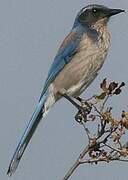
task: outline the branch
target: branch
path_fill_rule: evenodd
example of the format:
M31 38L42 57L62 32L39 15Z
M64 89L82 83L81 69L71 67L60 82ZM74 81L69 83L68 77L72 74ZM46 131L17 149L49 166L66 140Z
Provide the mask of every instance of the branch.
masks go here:
M108 85L105 78L102 83L100 85L101 90L102 90L101 94L97 96L93 96L87 100L85 100L79 97L75 98L79 101L80 104L78 104L72 99L66 95L62 95L73 104L78 110L77 115L76 113L75 119L79 124L83 126L84 129L88 139L88 144L83 150L75 162L70 168L63 179L64 180L68 180L74 172L80 165L89 163L94 164L92 163L97 164L100 162L107 162L117 161L128 162L128 142L126 142L123 146L122 136L127 135L126 131L128 128L128 113L123 110L121 115L121 119L114 118L112 112L112 108L110 107L106 107L107 105L108 99L114 97L112 96L119 95L122 91L122 87L126 84L122 83L119 86L118 83L112 82ZM93 132L91 127L95 127L95 129L96 133Z
M69 176L70 178L73 173L81 163L82 162L82 158L87 154L90 148L88 145L79 156L75 163L73 165L69 170L63 179L64 180L68 180L69 178Z
M102 158L94 159L84 160L86 161L81 161L81 164L94 164L92 163L98 164L100 162L104 162L108 163L114 161L127 162L128 162L128 160L117 158L119 157L115 158L117 157L113 158L108 158L104 157Z

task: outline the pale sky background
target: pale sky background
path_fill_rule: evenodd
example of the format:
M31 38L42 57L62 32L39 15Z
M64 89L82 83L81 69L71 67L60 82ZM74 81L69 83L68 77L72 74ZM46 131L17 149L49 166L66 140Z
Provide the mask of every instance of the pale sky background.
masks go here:
M15 175L10 178L5 174L17 144L30 118L35 106L38 101L48 70L53 60L59 46L65 36L70 30L77 12L83 7L91 3L96 3L106 5L113 8L120 8L128 10L128 0L101 0L97 1L81 0L1 0L0 3L0 93L0 102L1 106L0 111L1 118L0 122L0 180L61 180L69 168L74 162L86 143L85 135L82 129L74 120L76 109L69 103L65 99L56 104L50 112L45 120L40 123L40 125L27 149L15 174ZM99 76L83 95L83 97L88 97L98 91L99 83L102 79L106 77L110 80L116 80L120 82L124 81L128 86L128 14L124 13L112 18L109 24L109 28L112 34L111 46L108 57ZM115 162L117 163L94 165L83 165L74 173L70 180L96 180L128 180L128 164ZM125 89L120 97L115 97L113 100L113 106L115 106L117 114L123 109L127 110L128 100L128 90L126 85Z

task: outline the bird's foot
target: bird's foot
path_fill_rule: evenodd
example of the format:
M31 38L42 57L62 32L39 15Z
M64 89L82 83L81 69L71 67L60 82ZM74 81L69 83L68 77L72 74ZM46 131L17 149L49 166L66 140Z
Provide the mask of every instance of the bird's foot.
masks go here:
M68 101L74 105L78 110L78 112L75 116L75 120L80 123L88 121L87 120L87 115L90 114L92 108L90 104L86 101L83 99L79 97L75 97L75 99L79 101L80 103L79 105L75 100L74 102L73 98L67 95L65 90L61 90L63 91L59 92L61 96L65 97Z
M76 99L81 103L81 107L83 107L83 108L86 113L86 114L90 114L91 110L92 110L92 106L90 102L89 104L89 102L85 100L80 97L75 97L75 99Z
M92 109L92 107L90 103L80 97L75 97L75 99L77 99L80 103L81 105L80 106L82 109L78 111L78 112L75 117L75 120L80 123L85 122L87 122L87 115L90 114L90 113Z
M82 122L86 122L87 120L87 116L84 110L82 109L83 110L79 110L75 116L75 120L79 123L82 124Z
M80 105L73 100L73 98L67 95L65 90L64 90L60 92L59 93L59 94L69 101L71 103L79 110L81 110L82 106L81 108L81 105Z

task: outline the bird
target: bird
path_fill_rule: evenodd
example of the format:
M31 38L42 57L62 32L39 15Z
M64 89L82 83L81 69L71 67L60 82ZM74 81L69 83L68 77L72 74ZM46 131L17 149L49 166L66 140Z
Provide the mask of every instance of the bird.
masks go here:
M44 118L55 103L62 98L65 97L70 100L73 98L79 97L82 92L90 85L97 76L99 72L103 65L109 50L111 36L107 25L111 17L117 14L121 13L126 11L119 9L115 9L109 8L103 5L92 4L82 8L78 13L76 17L72 27L69 33L63 41L59 48L49 71L40 97L34 112L21 138L12 158L8 168L7 174L10 176L15 172L17 168L25 150L42 118Z

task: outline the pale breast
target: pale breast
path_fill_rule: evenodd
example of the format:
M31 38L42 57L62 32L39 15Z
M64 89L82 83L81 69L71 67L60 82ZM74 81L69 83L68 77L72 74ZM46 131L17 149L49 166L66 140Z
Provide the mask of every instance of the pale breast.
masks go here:
M85 34L83 36L79 45L78 51L73 58L58 75L55 80L54 83L55 91L57 92L62 89L65 89L69 95L74 96L76 96L80 94L84 91L85 87L86 89L90 83L94 80L98 73L99 69L101 69L102 66L106 57L108 51L110 38L109 33L105 33L107 34L103 34L102 33L97 42L95 39L95 41Z

